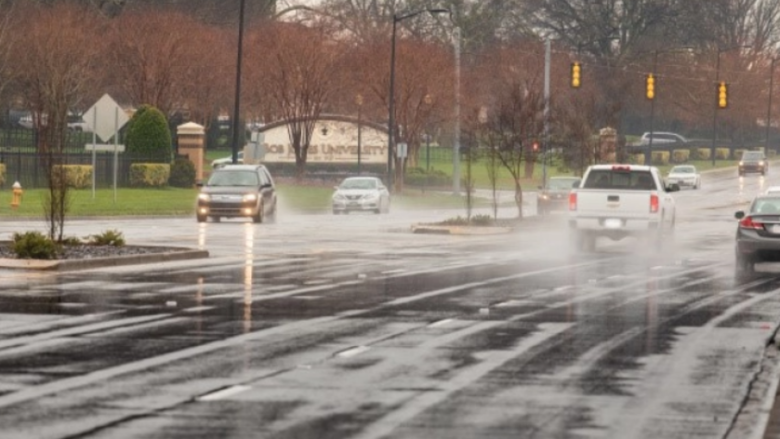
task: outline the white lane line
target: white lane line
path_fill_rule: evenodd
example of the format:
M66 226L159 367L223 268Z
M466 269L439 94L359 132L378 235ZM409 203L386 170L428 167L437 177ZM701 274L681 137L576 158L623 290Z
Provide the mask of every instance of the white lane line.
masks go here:
M236 385L214 392L213 392L200 397L196 398L197 401L214 401L224 399L237 394L251 389L251 386L241 385Z
M454 321L454 319L445 319L443 320L437 321L430 324L427 326L430 328L440 327L445 326Z
M183 309L182 312L186 312L190 313L193 312L198 312L211 310L217 308L214 306L196 306L198 307L194 307Z
M356 346L358 347L351 348L340 352L335 355L338 357L345 358L349 358L360 354L370 350L370 347L364 346Z
M147 322L169 318L171 314L156 314L156 315L128 318L88 325L81 326L29 336L17 337L5 340L0 340L0 349L38 342L45 340L82 334L106 330L124 326L134 325Z
M88 314L83 316L73 317L69 317L25 324L14 325L7 328L0 329L0 335L10 335L48 330L57 327L70 326L97 320L102 320L114 315L123 313L125 311L113 311L109 312Z

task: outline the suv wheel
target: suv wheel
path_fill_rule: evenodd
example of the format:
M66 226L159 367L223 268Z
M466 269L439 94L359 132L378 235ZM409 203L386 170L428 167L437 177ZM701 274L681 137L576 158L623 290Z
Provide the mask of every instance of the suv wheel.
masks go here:
M197 215L196 218L198 223L203 223L207 221L207 216L203 215Z
M252 217L252 221L255 223L262 223L263 221L264 205L261 203L257 210L257 213Z

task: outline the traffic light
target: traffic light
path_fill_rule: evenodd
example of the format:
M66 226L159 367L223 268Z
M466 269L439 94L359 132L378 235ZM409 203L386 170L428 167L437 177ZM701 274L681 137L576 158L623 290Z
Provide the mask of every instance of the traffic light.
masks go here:
M581 66L579 62L573 62L571 65L571 88L579 88L581 84Z
M654 84L654 76L652 73L647 75L646 80L646 98L649 100L653 100L655 95Z
M723 109L727 108L728 104L728 84L724 82L720 82L718 85L718 108Z
M534 141L532 145L533 151L535 151L535 152L539 150L539 143L536 141Z

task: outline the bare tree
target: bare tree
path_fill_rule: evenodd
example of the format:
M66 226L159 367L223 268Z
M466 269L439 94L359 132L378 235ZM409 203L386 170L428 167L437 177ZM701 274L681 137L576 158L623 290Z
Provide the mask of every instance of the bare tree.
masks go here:
M260 95L272 99L279 115L288 121L290 143L294 151L298 177L304 176L308 152L316 122L336 87L337 69L341 55L340 45L328 37L322 29L304 27L296 24L276 23L262 28L254 37L252 47L261 50L252 58L249 68L254 70L255 84L262 91Z
M68 186L64 176L65 153L68 110L77 104L87 88L93 84L98 71L100 56L103 51L97 29L100 19L82 6L66 3L59 3L52 6L29 4L19 10L20 30L25 36L25 45L16 45L13 57L18 66L17 80L23 98L35 115L35 127L38 132L38 152L48 183L47 199L44 208L51 239L62 241L68 205Z
M204 61L190 59L190 46L193 36L193 30L197 28L193 19L178 12L159 10L127 11L112 21L111 33L109 37L112 71L112 75L126 97L136 106L144 104L152 105L168 115L182 107L184 83L190 64Z

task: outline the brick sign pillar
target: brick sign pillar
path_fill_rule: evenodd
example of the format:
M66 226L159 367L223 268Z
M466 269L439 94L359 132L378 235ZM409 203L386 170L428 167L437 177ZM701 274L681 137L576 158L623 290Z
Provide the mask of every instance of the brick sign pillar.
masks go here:
M599 143L596 160L597 163L615 163L617 158L616 156L617 144L617 131L613 128L607 127L600 130L599 135Z
M205 131L203 126L193 122L188 122L177 127L178 147L178 151L180 155L187 156L194 165L196 172L196 181L203 180L203 165L205 154Z

